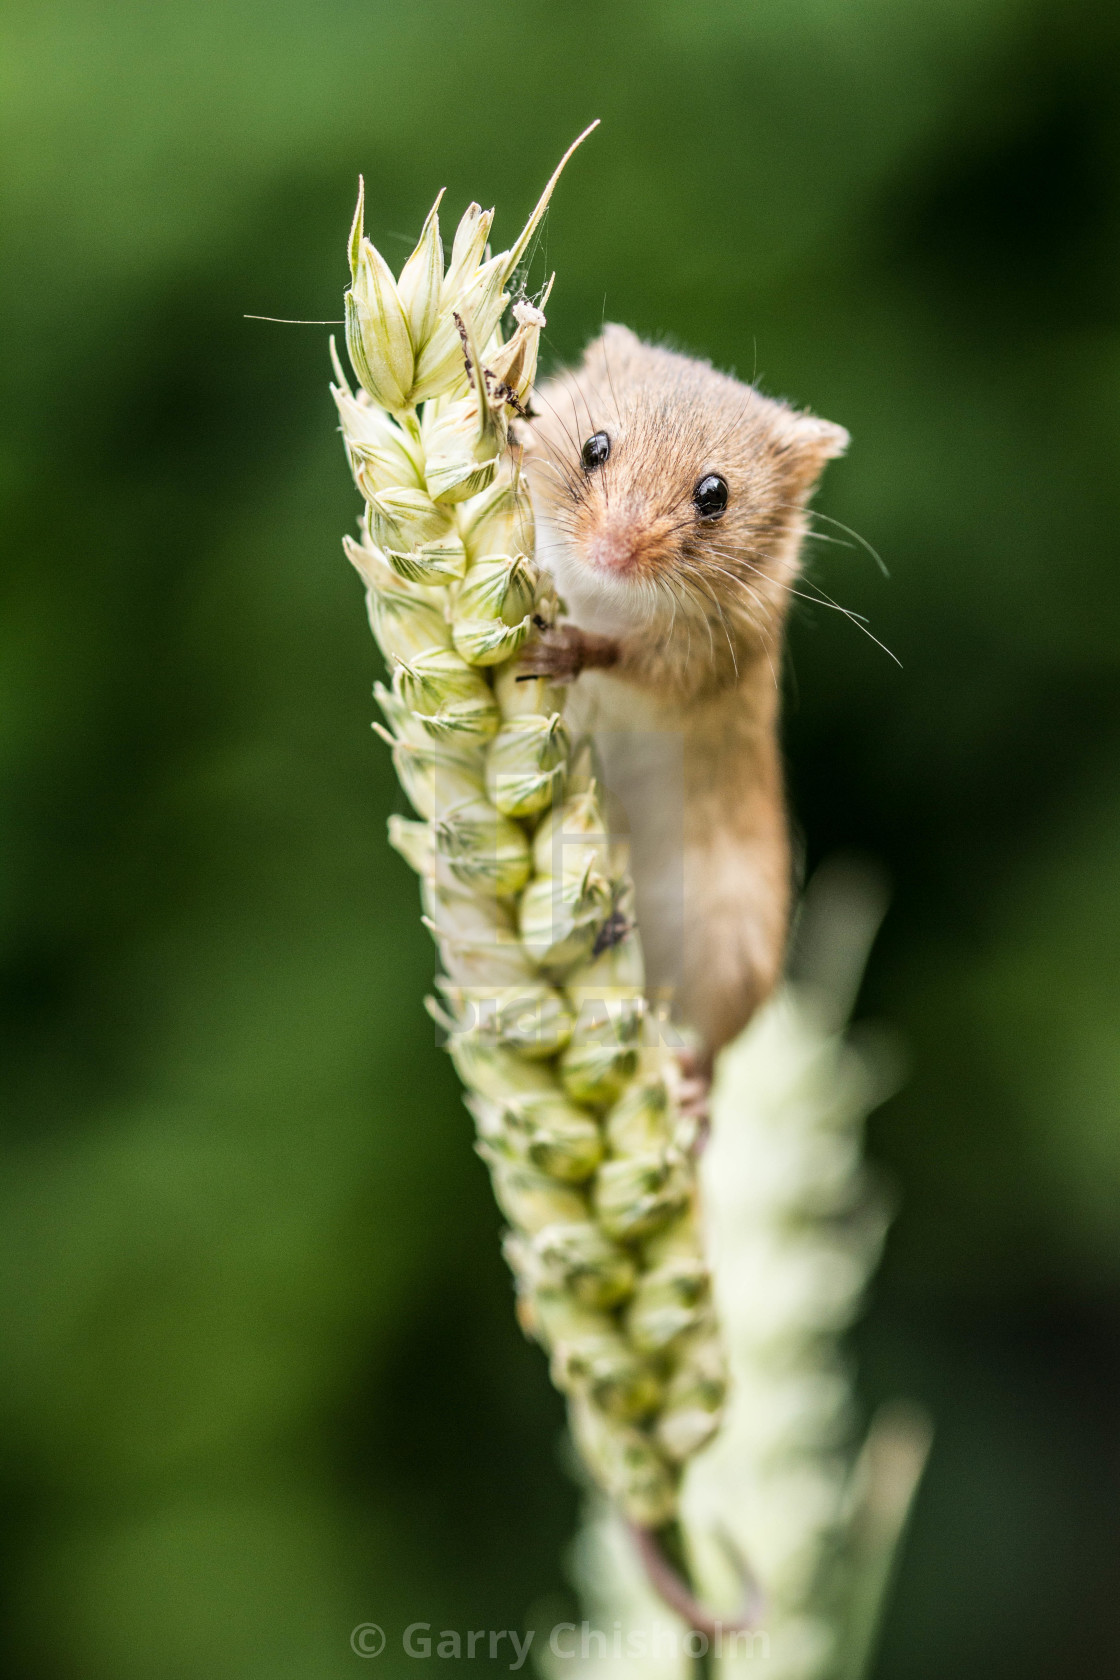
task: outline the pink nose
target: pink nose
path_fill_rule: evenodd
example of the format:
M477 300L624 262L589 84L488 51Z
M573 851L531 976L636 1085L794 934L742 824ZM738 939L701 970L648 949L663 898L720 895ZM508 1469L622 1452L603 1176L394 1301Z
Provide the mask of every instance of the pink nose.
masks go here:
M589 557L593 565L605 571L624 572L631 567L636 557L636 545L632 534L626 530L606 529L599 532L592 538L588 548Z

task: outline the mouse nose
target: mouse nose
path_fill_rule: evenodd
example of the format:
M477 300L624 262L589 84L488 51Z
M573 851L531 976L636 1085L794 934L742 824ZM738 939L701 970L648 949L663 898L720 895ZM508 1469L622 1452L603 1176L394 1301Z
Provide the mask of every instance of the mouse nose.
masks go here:
M588 544L588 553L592 564L600 570L615 573L624 573L632 568L637 558L638 545L632 530L608 527L595 532Z

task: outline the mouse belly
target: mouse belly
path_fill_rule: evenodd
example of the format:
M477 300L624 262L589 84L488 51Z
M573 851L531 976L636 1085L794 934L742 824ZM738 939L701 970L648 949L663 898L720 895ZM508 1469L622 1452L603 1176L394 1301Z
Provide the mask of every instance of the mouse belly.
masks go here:
M738 1032L773 986L781 969L789 905L789 859L775 748L737 728L730 713L726 720L707 712L698 727L646 693L605 673L587 672L573 685L566 714L574 734L591 736L605 793L604 806L612 836L628 840L650 1000L674 1022L699 1036L707 1063Z

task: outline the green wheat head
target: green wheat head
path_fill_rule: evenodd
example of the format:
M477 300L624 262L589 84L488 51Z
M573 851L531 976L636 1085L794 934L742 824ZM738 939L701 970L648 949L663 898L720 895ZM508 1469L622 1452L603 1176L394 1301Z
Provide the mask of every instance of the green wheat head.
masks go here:
M537 624L552 622L559 604L534 563L533 515L509 427L530 401L546 298L513 301L510 335L503 331L514 280L569 151L512 248L490 255L491 211L467 208L445 264L436 200L414 251L397 278L365 235L360 195L351 235L345 337L359 389L352 393L336 354L334 391L350 467L366 503L361 538L345 548L368 589L369 619L392 679L375 689L395 767L416 819L390 818L389 840L420 877L423 912L443 964L431 1010L444 1029L508 1229L503 1249L516 1279L520 1324L548 1350L553 1381L567 1395L574 1436L594 1478L633 1523L656 1528L675 1518L682 1466L717 1430L726 1385L702 1236L694 1160L695 1126L677 1108L678 1069L645 1003L643 962L624 850L606 832L588 748L569 739L561 692L543 679L518 680L518 655Z

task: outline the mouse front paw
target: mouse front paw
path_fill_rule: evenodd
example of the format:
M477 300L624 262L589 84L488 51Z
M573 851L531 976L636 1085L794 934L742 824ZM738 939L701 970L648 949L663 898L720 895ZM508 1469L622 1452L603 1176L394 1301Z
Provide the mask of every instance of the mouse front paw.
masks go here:
M576 626L569 624L545 627L523 652L520 661L518 680L529 680L536 677L543 677L555 683L569 682L575 679L585 667L584 635Z
M587 668L608 668L617 662L619 655L618 644L611 639L583 631L573 624L568 623L541 629L539 636L522 653L518 680L528 680L534 677L544 677L555 683L571 682Z

